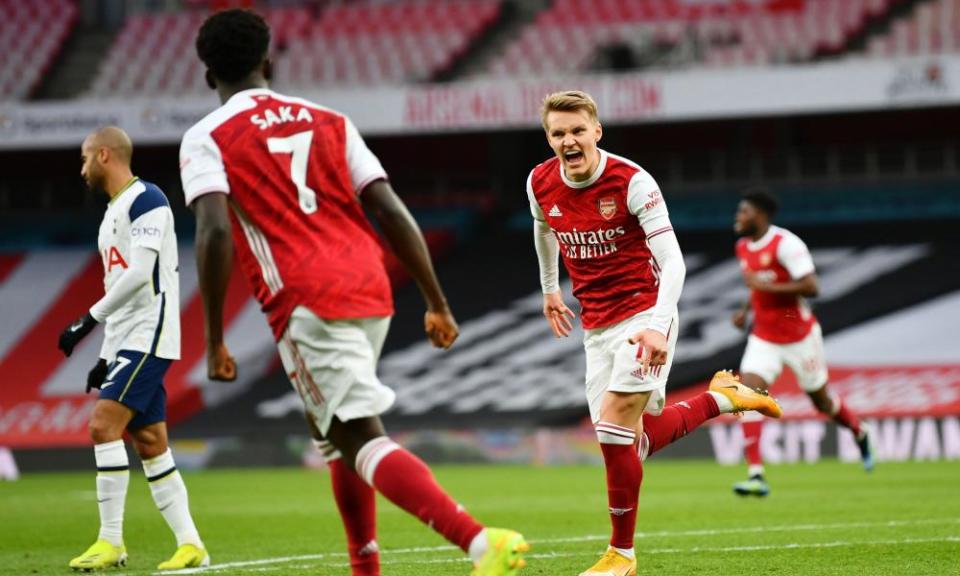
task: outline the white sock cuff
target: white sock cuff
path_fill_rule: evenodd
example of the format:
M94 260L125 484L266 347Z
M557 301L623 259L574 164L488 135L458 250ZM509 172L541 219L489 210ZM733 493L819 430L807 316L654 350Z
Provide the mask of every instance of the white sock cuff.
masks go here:
M717 404L720 413L729 413L733 411L734 407L731 401L723 394L711 391L706 392L713 397Z
M329 463L342 457L341 453L327 440L321 440L313 439L313 443L316 448L321 454L325 462L329 464Z
M752 464L748 466L748 477L758 476L758 475L762 476L765 471L763 464Z
M598 439L601 444L632 445L636 439L636 434L635 430L614 424L600 421L595 426Z
M177 470L172 453L169 447L165 452L155 457L142 462L144 471L148 482L154 482L163 478L167 477Z
M129 462L123 439L94 445L95 459L98 471L103 472L115 472L129 470Z
M355 465L357 471L369 486L373 486L373 481L376 469L380 463L387 455L396 450L400 449L400 446L386 436L381 436L366 443L357 453Z

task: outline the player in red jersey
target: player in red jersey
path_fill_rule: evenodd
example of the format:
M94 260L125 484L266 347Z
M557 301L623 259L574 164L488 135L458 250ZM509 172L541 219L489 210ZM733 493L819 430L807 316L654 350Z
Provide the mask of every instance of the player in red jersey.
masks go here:
M199 31L195 48L207 68L207 83L217 91L223 105L196 124L184 136L181 148L181 172L187 204L196 212L199 280L205 311L209 377L226 381L236 377L236 367L222 340L222 309L235 246L237 258L276 336L283 365L301 398L331 469L333 491L347 534L352 571L355 576L380 575L379 556L375 533L375 489L471 555L476 575L513 575L524 565L521 555L528 547L520 533L482 526L439 487L427 465L386 436L379 416L393 404L394 393L377 379L376 365L393 310L391 291L376 235L363 210L371 212L393 251L417 283L427 303L425 330L433 345L447 349L455 340L459 331L436 277L420 230L388 182L385 172L348 118L314 103L270 91L269 29L261 17L245 10L226 10L209 17Z
M595 102L586 92L570 91L548 95L543 102L542 123L555 156L535 167L527 180L527 192L534 221L534 234L544 297L544 313L556 338L570 335L574 314L564 303L559 284L557 256L561 256L573 283L573 295L580 301L586 356L586 395L605 463L612 535L607 553L581 576L633 576L637 567L633 546L643 459L721 413L755 409L777 418L781 411L773 399L744 387L729 372L717 372L708 391L676 405L664 406L665 388L679 329L677 307L685 276L684 261L658 185L649 174L635 163L597 148L602 132Z
M749 309L753 309L753 325L740 368L742 383L756 390L767 391L780 374L785 364L793 371L801 388L808 394L817 410L831 418L838 424L851 430L860 449L865 470L871 471L874 464L869 434L837 394L830 393L827 386L828 374L824 355L821 328L804 299L818 294L818 281L811 255L803 241L788 230L772 225L771 221L777 211L778 203L774 196L762 189L752 189L744 193L736 213L734 229L741 238L737 241L735 251L747 286L751 291L750 300L734 314L733 323L739 328L745 328ZM734 491L741 495L767 496L770 487L765 479L760 449L763 416L751 412L745 415L742 424L746 460L749 465L748 480L734 484Z

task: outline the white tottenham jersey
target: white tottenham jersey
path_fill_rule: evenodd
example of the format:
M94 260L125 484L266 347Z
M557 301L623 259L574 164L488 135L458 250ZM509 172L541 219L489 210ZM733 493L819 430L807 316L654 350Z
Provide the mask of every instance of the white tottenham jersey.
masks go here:
M156 252L158 256L149 282L141 287L127 302L105 320L105 334L100 357L111 363L119 350L146 352L161 358L176 359L180 358L180 338L178 256L173 214L166 197L156 185L136 179L109 203L99 230L98 243L104 269L104 287L107 292L128 267L133 247L143 247Z

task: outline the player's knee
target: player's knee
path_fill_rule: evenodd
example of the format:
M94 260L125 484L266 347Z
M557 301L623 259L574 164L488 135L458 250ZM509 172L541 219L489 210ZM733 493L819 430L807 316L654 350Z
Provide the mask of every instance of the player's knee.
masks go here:
M122 435L122 428L104 418L92 418L89 423L88 427L91 438L95 444L100 444L114 441L120 439Z

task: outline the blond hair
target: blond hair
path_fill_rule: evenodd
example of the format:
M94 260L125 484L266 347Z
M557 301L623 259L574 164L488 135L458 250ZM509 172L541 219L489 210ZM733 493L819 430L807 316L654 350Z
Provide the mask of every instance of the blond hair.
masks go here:
M550 112L556 111L561 112L586 111L589 117L594 121L599 122L597 105L593 98L586 92L575 90L563 91L548 94L544 99L542 105L542 124L545 130L547 129L547 117Z

